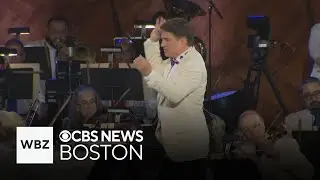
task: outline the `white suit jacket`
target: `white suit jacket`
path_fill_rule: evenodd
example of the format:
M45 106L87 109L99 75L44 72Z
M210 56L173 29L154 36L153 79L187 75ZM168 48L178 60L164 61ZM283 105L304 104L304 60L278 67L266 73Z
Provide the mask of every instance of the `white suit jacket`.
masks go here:
M162 59L160 55L159 42L154 42L148 39L144 44L146 59L151 62L153 70L149 76L145 77L147 85L158 92L157 99L159 120L156 135L158 139L162 144L168 157L174 161L189 161L207 157L209 149L209 133L205 117L203 111L203 103L207 80L207 73L204 61L202 57L195 48L191 47L179 63L171 74L171 64L169 59L164 61Z

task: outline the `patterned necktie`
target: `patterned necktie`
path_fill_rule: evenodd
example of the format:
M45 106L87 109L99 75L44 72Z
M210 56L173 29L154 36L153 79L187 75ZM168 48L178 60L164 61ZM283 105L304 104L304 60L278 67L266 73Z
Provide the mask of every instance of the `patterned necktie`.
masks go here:
M179 64L179 60L178 62L175 58L171 58L171 66L172 68L175 64Z

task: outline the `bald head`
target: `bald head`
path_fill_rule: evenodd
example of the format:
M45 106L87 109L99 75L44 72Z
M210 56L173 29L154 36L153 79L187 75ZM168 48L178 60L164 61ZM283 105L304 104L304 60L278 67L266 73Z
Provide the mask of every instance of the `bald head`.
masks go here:
M239 122L239 128L242 133L248 138L251 138L251 136L258 136L260 137L265 136L265 126L263 118L255 111L251 110L247 111L246 111L240 115Z

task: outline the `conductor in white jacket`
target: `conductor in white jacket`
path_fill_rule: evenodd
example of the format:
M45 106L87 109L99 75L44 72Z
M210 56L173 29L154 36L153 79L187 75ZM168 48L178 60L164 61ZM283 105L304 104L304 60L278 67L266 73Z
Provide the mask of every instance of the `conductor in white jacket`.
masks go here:
M157 138L163 146L166 153L167 158L164 163L162 172L159 179L172 178L176 177L180 179L186 178L197 179L205 178L205 169L203 165L209 150L209 134L208 129L203 111L203 103L207 80L207 73L204 61L202 57L192 45L194 37L186 20L180 18L176 18L165 21L163 18L159 18L156 23L156 27L144 44L145 52L145 58L141 56L135 59L135 66L140 71L149 87L157 91L158 116L159 120L157 127L156 134ZM161 45L163 47L165 55L168 59L163 61L160 55L159 44L160 39L162 40Z

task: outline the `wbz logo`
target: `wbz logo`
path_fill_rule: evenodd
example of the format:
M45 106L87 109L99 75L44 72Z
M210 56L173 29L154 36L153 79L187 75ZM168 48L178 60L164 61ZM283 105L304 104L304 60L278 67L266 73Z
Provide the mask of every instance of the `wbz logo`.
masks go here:
M48 145L50 141L48 140L21 140L20 143L21 141L21 145L23 149L50 149Z
M17 127L16 135L17 135L16 143L17 143L16 159L16 163L19 164L53 164L53 128L51 127Z

